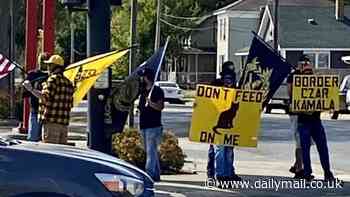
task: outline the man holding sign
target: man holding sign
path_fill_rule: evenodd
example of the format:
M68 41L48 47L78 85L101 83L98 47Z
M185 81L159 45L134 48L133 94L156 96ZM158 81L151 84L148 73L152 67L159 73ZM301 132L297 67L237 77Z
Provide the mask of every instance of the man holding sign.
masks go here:
M335 100L329 99L331 94L329 88L324 87L327 82L329 87L333 85L338 88L337 80L335 78L329 77L326 82L326 77L321 78L313 74L312 66L311 66L309 58L304 54L300 59L301 67L301 71L300 75L294 75L292 83L293 85L291 90L292 92L292 111L297 112L297 130L300 135L300 139L304 168L303 178L310 181L315 177L312 174L310 154L311 140L311 136L315 143L320 157L322 167L324 171L324 177L326 181L334 181L335 179L330 169L329 155L325 131L320 118L321 111L336 109L336 104L340 103Z

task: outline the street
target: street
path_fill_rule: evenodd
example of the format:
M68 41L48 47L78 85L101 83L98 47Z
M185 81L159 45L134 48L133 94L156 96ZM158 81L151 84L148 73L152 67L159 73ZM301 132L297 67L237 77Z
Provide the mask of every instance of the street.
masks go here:
M342 115L339 120L330 120L327 114L323 114L323 121L327 134L332 168L336 177L346 182L344 189L285 189L276 191L272 188L268 189L244 189L224 190L206 187L206 166L208 145L199 143L191 142L187 138L191 120L192 108L191 104L181 105L166 104L166 107L162 115L164 128L172 130L179 138L179 143L183 150L187 156L186 160L190 162L185 164L185 169L198 172L192 175L166 175L162 176L162 182L156 184L157 192L157 196L264 196L278 196L282 195L287 196L286 192L293 192L289 195L308 196L312 195L323 196L327 196L330 191L336 196L349 196L350 192L347 181L350 181L350 161L346 159L350 151L346 148L350 139L350 134L348 131L348 125L350 125L350 116ZM290 124L288 115L282 113L277 110L270 114L262 114L261 128L258 146L257 148L247 148L239 147L235 148L235 163L236 173L242 176L244 180L248 180L252 183L258 180L267 180L271 179L280 180L293 180L288 170L294 161L294 143L293 134L290 130ZM311 153L314 174L318 180L323 180L323 174L315 146L313 145ZM83 112L87 110L83 108L73 110ZM139 119L136 117L136 125Z

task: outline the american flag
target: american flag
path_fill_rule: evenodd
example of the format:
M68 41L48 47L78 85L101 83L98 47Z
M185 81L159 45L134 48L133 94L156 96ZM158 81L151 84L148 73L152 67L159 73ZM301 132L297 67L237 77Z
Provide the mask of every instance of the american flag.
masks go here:
M5 77L16 67L15 64L14 64L4 56L1 53L0 56L0 79L1 79Z

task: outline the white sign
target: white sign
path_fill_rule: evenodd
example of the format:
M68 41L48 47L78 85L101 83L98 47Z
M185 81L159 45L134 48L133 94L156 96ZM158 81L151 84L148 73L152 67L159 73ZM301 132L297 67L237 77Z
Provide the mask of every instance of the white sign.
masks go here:
M96 80L96 82L94 86L94 88L99 89L107 89L109 86L109 69L108 69L103 73L102 73L100 77Z

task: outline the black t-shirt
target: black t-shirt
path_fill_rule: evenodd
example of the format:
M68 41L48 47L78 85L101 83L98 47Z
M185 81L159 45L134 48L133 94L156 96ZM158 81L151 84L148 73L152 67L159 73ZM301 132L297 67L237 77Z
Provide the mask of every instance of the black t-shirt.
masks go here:
M290 115L297 115L298 117L298 122L301 123L317 121L320 121L320 112L305 112L307 113L301 112L289 112ZM298 70L296 70L296 71L290 74L287 79L287 83L291 85L292 87L293 83L293 79L294 75L298 75L303 74ZM292 101L292 97L290 97L290 104Z
M31 81L31 84L35 90L36 89L41 90L42 88L42 83L47 80L48 74L41 71L35 71L29 73L26 79L27 80ZM28 91L24 91L24 97L30 97L30 101L31 111L34 112L38 112L39 104L39 99L32 94Z
M146 98L148 95L149 91L145 91L141 93L141 95L139 104L140 116L140 129L144 129L158 127L162 126L161 119L161 111L158 111L149 106L146 106ZM151 101L153 102L157 102L161 100L164 101L164 94L163 90L159 87L158 86L154 86L151 96Z

